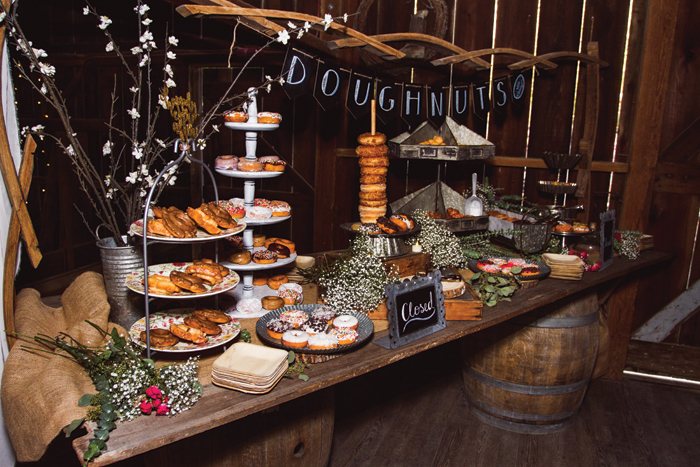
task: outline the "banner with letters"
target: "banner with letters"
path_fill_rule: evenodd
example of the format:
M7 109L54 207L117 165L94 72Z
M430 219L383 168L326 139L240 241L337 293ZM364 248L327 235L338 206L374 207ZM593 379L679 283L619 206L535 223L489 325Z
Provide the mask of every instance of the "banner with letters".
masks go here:
M371 109L371 101L376 99L376 114L380 121L387 124L399 117L407 123L410 128L414 128L426 120L439 128L448 116L465 126L470 116L485 121L490 111L496 122L503 122L508 115L520 116L528 104L532 69L512 72L506 75L495 77L490 81L458 82L443 86L401 82L348 70L316 58L294 47L289 46L282 71L284 79L283 89L289 98L293 99L312 92L315 99L325 111L339 105L345 92L345 107L357 119L367 115Z

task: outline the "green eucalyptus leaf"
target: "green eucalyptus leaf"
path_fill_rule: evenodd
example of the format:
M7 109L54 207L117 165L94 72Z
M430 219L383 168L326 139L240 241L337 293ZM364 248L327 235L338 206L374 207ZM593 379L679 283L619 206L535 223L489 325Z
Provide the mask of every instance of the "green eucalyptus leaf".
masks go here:
M289 351L287 361L288 359L288 364L290 364L294 363L295 359L295 354L293 351Z
M103 359L109 359L111 356L113 352L112 350L106 350L99 356Z
M515 288L511 286L507 286L509 287L504 287L501 289L502 295L506 296L512 294L515 290Z
M94 433L96 439L105 441L109 439L109 430L104 429L102 430L95 430Z
M508 282L507 280L501 277L498 277L498 284L501 286L507 284Z
M203 393L203 386L197 381L196 380L193 384L193 386L197 391L197 392L200 397Z
M490 300L484 303L490 307L494 306L498 303L497 302L496 300Z
M522 271L522 267L520 266L516 266L511 269L511 273L514 274L518 274Z
M84 407L89 406L93 396L95 396L91 394L85 394L79 399L78 404L79 407Z
M495 284L497 282L496 278L492 276L488 276L487 281L491 284Z
M479 279L481 277L481 273L474 273L471 278L471 280L475 281Z
M106 390L109 386L109 382L105 379L107 378L103 378L103 379L95 381L95 388L101 391Z
M309 376L304 374L300 374L299 376L299 380L300 379L306 382L307 381L309 380Z
M505 297L500 300L504 301L511 302L511 298Z
M484 288L485 291L489 293L494 293L496 289L491 285L486 285Z
M82 418L81 419L77 419L72 421L68 426L66 429L66 438L70 437L73 431L79 427L84 421L86 419Z

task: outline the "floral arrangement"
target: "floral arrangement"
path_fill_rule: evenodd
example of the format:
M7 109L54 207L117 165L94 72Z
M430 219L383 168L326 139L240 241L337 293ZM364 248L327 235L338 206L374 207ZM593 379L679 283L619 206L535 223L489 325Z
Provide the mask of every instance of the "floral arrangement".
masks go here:
M165 34L162 70L154 66L155 52L158 48L153 31L154 20L149 16L150 7L142 0L135 0L134 10L138 23L138 45L124 52L114 40L109 28L113 20L101 14L86 0L83 15L95 17L97 27L105 34L105 51L116 55L125 68L131 83L130 96L122 97L117 95L116 82L111 98L112 105L106 127L108 135L102 147L102 157L109 158L106 164L96 164L81 143L72 127L67 105L55 81L56 68L46 61L47 54L45 50L34 46L24 33L19 23L17 11L20 1L15 0L7 11L0 3L0 22L4 22L10 39L20 54L20 58L12 57L12 63L20 70L20 74L45 100L57 113L65 132L63 138L45 132L42 125L22 129L24 135L32 134L53 139L70 159L82 190L87 196L101 226L105 226L118 245L123 245L122 235L127 233L132 223L143 217L145 200L150 190L154 189L154 204L164 188L176 183L178 167L174 164L153 189L157 176L171 160L176 139L171 135L159 138L156 134L156 126L163 111L173 108L170 94L177 87L172 63L177 57L172 49L178 45L178 38ZM298 24L292 22L249 57L218 102L202 116L192 136L196 149L204 149L208 138L219 130L219 125L213 123L214 119L223 115L222 106L235 107L248 99L248 91L234 96L232 91L243 72L257 55L272 44L278 43L287 44L292 36L299 38L313 27L329 28L335 19L327 14L322 21L313 24L306 22ZM115 105L120 98L130 103L127 129L114 126L118 119ZM273 82L284 84L284 78L265 76L265 82L255 89L271 91ZM84 213L80 212L86 226L96 236ZM135 66L126 58L130 54L137 58ZM97 168L103 165L108 167L106 174ZM190 151L190 145L183 145L183 149ZM347 22L348 14L341 18Z
M366 313L376 309L386 297L385 290L386 285L399 279L398 274L394 271L387 272L381 260L374 251L370 243L369 236L364 233L359 233L351 243L348 254L335 261L318 276L318 284L325 289L322 298L328 306L340 313L357 311Z
M202 386L197 380L198 366L196 357L188 359L186 363L156 368L153 360L140 358L139 353L126 338L121 337L115 327L109 335L109 341L104 348L89 347L76 341L68 335L62 334L54 338L44 335L36 335L32 340L66 352L65 358L72 359L82 366L91 378L98 393L85 395L77 402L80 407L90 406L85 419L73 420L66 433L67 437L86 420L96 423L96 428L83 459L88 462L99 456L106 446L110 431L116 428L116 421L129 421L141 415L150 415L155 411L156 416L172 416L187 410L194 405L202 394ZM103 329L87 321L104 336L108 335ZM52 353L44 349L31 348L38 351Z
M456 236L444 226L440 225L423 210L415 210L412 215L421 228L420 232L414 237L406 240L409 244L413 244L417 241L425 252L431 254L431 263L435 268L439 268L447 266L461 267L465 265L468 260L463 253L460 243Z
M614 234L613 248L621 255L629 259L637 259L640 252L640 241L644 234L638 231L624 230L617 230Z

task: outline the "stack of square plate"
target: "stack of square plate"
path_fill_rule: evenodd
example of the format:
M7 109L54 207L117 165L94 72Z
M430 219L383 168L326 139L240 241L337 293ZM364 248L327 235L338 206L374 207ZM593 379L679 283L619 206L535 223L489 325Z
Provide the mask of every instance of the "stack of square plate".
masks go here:
M565 255L546 253L542 255L544 263L551 268L550 278L569 280L581 280L584 272L585 264L583 260L577 256L573 255Z
M269 392L285 374L288 368L288 351L240 342L233 345L214 362L212 369L212 379L214 384L247 393L256 394L263 394Z

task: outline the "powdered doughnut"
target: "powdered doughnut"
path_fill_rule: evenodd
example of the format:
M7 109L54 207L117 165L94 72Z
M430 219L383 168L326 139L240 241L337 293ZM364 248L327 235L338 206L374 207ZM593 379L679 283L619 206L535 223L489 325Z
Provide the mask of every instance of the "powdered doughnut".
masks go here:
M282 344L289 347L298 348L302 348L307 346L308 340L310 336L306 333L302 331L296 330L292 330L284 333L281 338Z
M272 210L265 207L255 206L248 209L246 217L252 220L264 220L272 218Z
M378 146L358 146L355 150L356 154L361 158L366 157L377 157L386 156L388 153L388 147L385 145L380 145Z
M267 310L273 310L281 308L285 305L284 300L278 297L272 296L266 296L261 298L261 303L263 308Z
M244 207L245 203L245 201L243 198L239 198L235 197L230 199L229 200L229 201L232 205Z
M345 328L356 329L359 323L357 318L351 315L339 315L333 320L333 324L334 328Z
M354 329L346 328L335 328L331 331L331 335L333 335L337 338L340 345L347 345L352 343L356 341L358 334Z
M245 298L237 302L236 310L242 313L249 314L253 314L260 313L262 309L262 305L260 300L256 298Z
M246 172L261 172L263 167L261 163L255 160L250 160L243 158L238 161L238 170Z
M360 169L360 174L363 175L386 175L388 171L388 167L382 166L375 167L361 166Z
M267 284L270 288L274 290L278 290L282 285L288 282L288 278L287 276L283 274L279 274L279 275L272 276L268 278Z
M364 199L360 199L359 202L360 206L376 207L385 206L387 205L388 199L386 198L381 198L379 199L374 200Z
M278 296L284 300L286 305L294 305L302 303L303 299L302 294L293 290L278 290Z
M337 337L334 335L322 333L318 333L320 334L310 335L307 346L308 345L309 349L323 350L324 349L332 349L338 347L339 343Z
M284 311L278 316L280 320L288 322L294 326L294 328L300 328L309 318L307 314L303 311L299 310L290 310Z
M360 178L360 184L368 184L385 183L386 181L386 176L384 175L361 175Z
M359 159L359 163L360 167L388 167L389 163L389 158L384 156L382 157L363 157ZM240 168L241 162L239 162L239 170Z
M379 146L385 144L386 140L386 136L383 134L378 132L374 134L368 132L359 135L357 139L358 143L362 145L369 146Z
M238 157L231 155L223 155L215 158L215 168L217 169L236 170L238 163Z
M272 319L266 323L266 329L269 336L276 339L281 339L282 335L286 332L294 329L291 323L286 322L279 319Z

